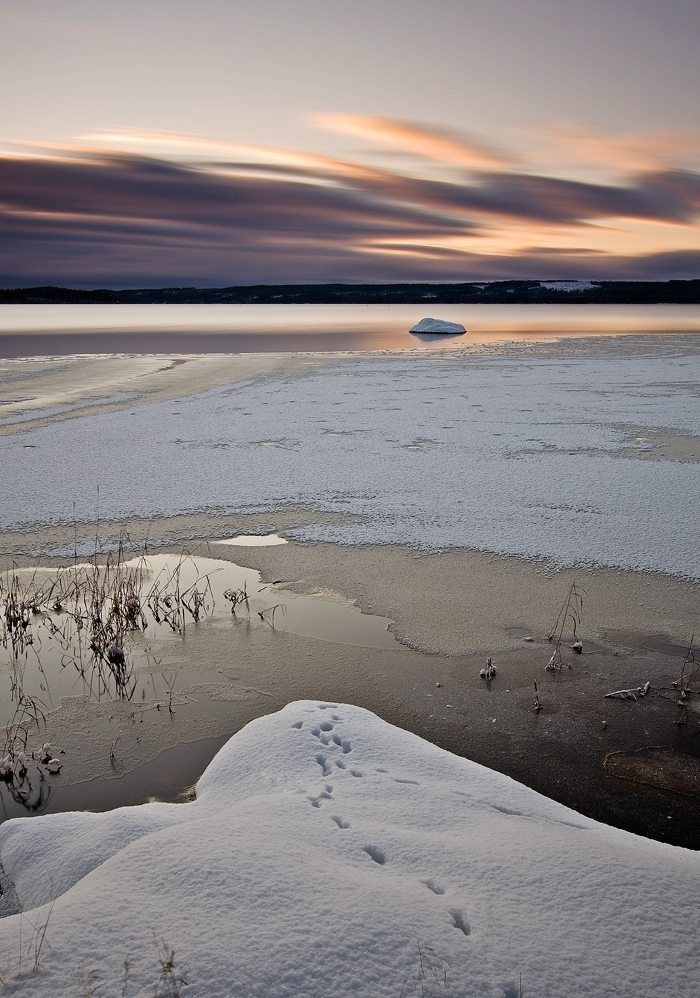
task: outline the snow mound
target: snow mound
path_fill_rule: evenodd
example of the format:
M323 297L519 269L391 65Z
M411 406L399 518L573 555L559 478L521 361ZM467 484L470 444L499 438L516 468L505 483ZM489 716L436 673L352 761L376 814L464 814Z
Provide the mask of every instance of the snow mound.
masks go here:
M152 991L159 972L154 937L175 949L177 969L189 968L187 994L215 998L298 998L354 994L371 998L441 994L447 980L450 995L501 998L522 994L570 998L608 993L629 998L697 995L693 925L700 882L700 855L597 824L498 773L452 755L353 706L302 700L247 725L222 748L197 784L197 801L179 805L149 804L102 814L63 814L12 820L0 827L0 858L25 908L55 900L41 957L42 970L13 982L13 992L73 998L79 973L98 972L108 994L120 993L124 957L130 958L129 994ZM3 919L0 974L17 958L21 915ZM41 925L47 907L29 917Z
M466 332L465 327L460 324L438 319L430 318L424 318L410 329L409 332L416 333L420 332L425 333L433 333L437 334L444 333L462 333Z

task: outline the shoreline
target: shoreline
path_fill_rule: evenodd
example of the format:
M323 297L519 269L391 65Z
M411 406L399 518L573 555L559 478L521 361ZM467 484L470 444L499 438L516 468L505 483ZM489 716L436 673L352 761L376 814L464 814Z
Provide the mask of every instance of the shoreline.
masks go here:
M202 762L202 738L210 739L211 752L254 717L276 710L298 697L355 703L435 744L501 772L590 817L652 838L700 849L700 715L692 714L681 726L672 684L680 675L683 659L649 646L654 636L680 646L696 612L699 585L648 574L604 570L583 574L469 551L422 555L409 548L379 547L342 548L329 544L234 548L206 541L188 546L195 557L207 555L261 570L263 584L281 579L274 598L331 590L368 612L390 617L399 643L393 650L334 643L282 631L256 631L240 643L226 621L203 621L170 647L160 667L178 674L174 715L167 715L167 700L136 705L72 698L48 716L47 739L67 748L65 772L53 785L71 784L66 800L101 810L144 799L140 767L154 779L152 793L180 792L188 751ZM572 654L570 638L563 645L564 671L545 672L553 647L546 637L573 578L586 590L579 634L583 642L583 655ZM651 695L633 702L604 697L615 689L640 687L649 680ZM499 670L488 684L478 676L488 654ZM620 778L621 764L628 772L642 764L644 783ZM692 769L686 792L673 792L684 766ZM119 733L118 770L109 757L109 744ZM534 710L535 679L543 709ZM605 769L606 759L615 756L616 771ZM121 795L120 774L131 775ZM216 692L215 675L225 684Z
M672 685L681 672L682 658L649 646L650 638L681 647L697 631L698 583L658 572L602 568L560 568L551 560L491 554L459 546L432 553L409 544L357 544L293 540L294 532L325 525L339 527L361 522L359 514L317 510L307 503L286 502L232 515L217 510L149 519L100 520L101 555L126 533L137 552L147 540L152 550L210 556L259 570L265 584L280 580L278 596L331 591L368 613L390 618L398 646L390 651L323 641L294 634L256 632L234 645L229 627L204 620L163 664L188 674L184 689L206 686L200 709L179 700L174 717L154 708L140 719L132 706L111 702L96 707L74 700L50 715L50 740L65 745L70 762L54 786L98 779L106 794L100 807L137 801L119 799L119 774L110 763L109 746L119 731L124 776L142 766L155 774L158 756L205 739L224 739L253 718L302 697L354 703L449 750L496 769L596 819L668 842L700 849L700 762L700 725L692 708L682 725ZM74 418L166 401L245 381L288 378L355 361L392 362L396 353L264 354L218 357L87 357L3 361L4 371L23 378L4 382L2 437L13 437ZM537 344L517 340L481 347L401 353L398 359L451 361L470 356L520 359L650 356L696 356L700 351L699 336L575 337ZM84 558L93 550L97 524L86 521L7 531L0 537L0 567L72 563L74 546ZM552 649L546 638L573 580L585 590L581 629L584 654L570 656L572 670L544 672ZM617 456L636 460L698 463L700 438L676 429L649 434L643 450L636 444ZM291 543L273 548L228 548L216 541L233 533L291 533ZM653 695L631 702L604 697L615 689L638 687L650 681ZM492 657L499 673L488 685L478 677L487 657ZM178 754L162 758L160 792L168 795L168 761ZM230 688L224 700L214 689L217 678ZM693 770L683 784L679 758ZM647 777L642 783L619 777L624 772ZM534 711L536 679L543 709ZM603 764L615 752L615 774ZM82 743L83 771L78 772L77 757ZM690 793L671 792L682 784Z

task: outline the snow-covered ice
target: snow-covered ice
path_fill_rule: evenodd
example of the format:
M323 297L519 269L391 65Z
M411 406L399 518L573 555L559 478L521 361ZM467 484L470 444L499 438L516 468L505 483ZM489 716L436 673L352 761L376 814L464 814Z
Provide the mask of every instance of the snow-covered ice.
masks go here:
M149 804L101 814L69 813L13 820L0 827L0 855L26 913L2 920L0 971L8 980L17 957L21 920L24 946L31 945L31 922L43 924L51 898L56 897L41 955L42 970L12 984L12 993L74 997L78 975L98 971L105 995L119 995L124 957L131 959L130 995L147 994L158 974L154 936L175 948L177 968L189 968L187 995L211 998L295 998L354 995L378 998L441 993L428 966L456 997L510 998L522 995L565 998L611 994L624 998L678 998L697 995L694 927L700 883L700 854L619 831L583 817L500 774L453 755L354 706L302 701L251 722L222 748L198 783L196 801L186 804ZM424 958L425 981L419 981L419 946Z
M432 334L449 333L465 333L465 327L461 324L445 320L437 319L428 317L421 320L408 331L415 333L419 332Z
M529 357L353 360L290 377L265 377L171 400L69 419L0 438L0 460L12 473L13 488L0 503L0 529L7 531L54 523L94 520L99 483L101 519L115 521L211 511L226 513L263 512L298 504L324 514L350 514L347 521L314 524L289 535L301 539L344 543L403 543L434 550L461 546L521 556L550 558L563 565L600 564L700 578L700 549L687 541L700 518L697 462L641 460L654 433L700 435L700 356Z

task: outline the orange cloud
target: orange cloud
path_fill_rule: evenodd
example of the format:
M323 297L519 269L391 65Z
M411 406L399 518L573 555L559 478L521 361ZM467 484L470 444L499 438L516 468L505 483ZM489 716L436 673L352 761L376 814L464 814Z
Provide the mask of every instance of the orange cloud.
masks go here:
M447 130L414 122L382 117L344 114L324 114L315 116L311 121L319 127L336 132L391 145L403 152L455 166L478 170L508 167L513 165L513 158L499 151L477 144Z
M680 130L637 132L614 134L600 132L585 124L573 122L561 122L555 124L543 134L545 139L554 144L565 156L578 162L591 163L602 167L627 173L640 173L687 165L697 165L700 161L700 130Z

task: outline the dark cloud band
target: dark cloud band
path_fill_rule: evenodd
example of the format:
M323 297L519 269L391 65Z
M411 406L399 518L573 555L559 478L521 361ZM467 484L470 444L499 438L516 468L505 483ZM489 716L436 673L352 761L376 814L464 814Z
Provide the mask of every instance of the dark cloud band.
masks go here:
M185 283L220 284L297 281L442 279L541 276L544 256L549 270L560 256L570 276L590 276L593 256L596 276L697 276L699 253L692 251L627 258L585 250L538 247L510 255L482 255L470 240L509 220L524 225L579 226L598 219L621 218L689 225L700 213L700 174L671 170L638 177L624 185L591 184L514 172L480 171L463 183L430 181L383 171L332 170L226 163L193 166L135 155L95 154L92 158L0 157L0 280L2 284L78 283L84 286L148 286Z

